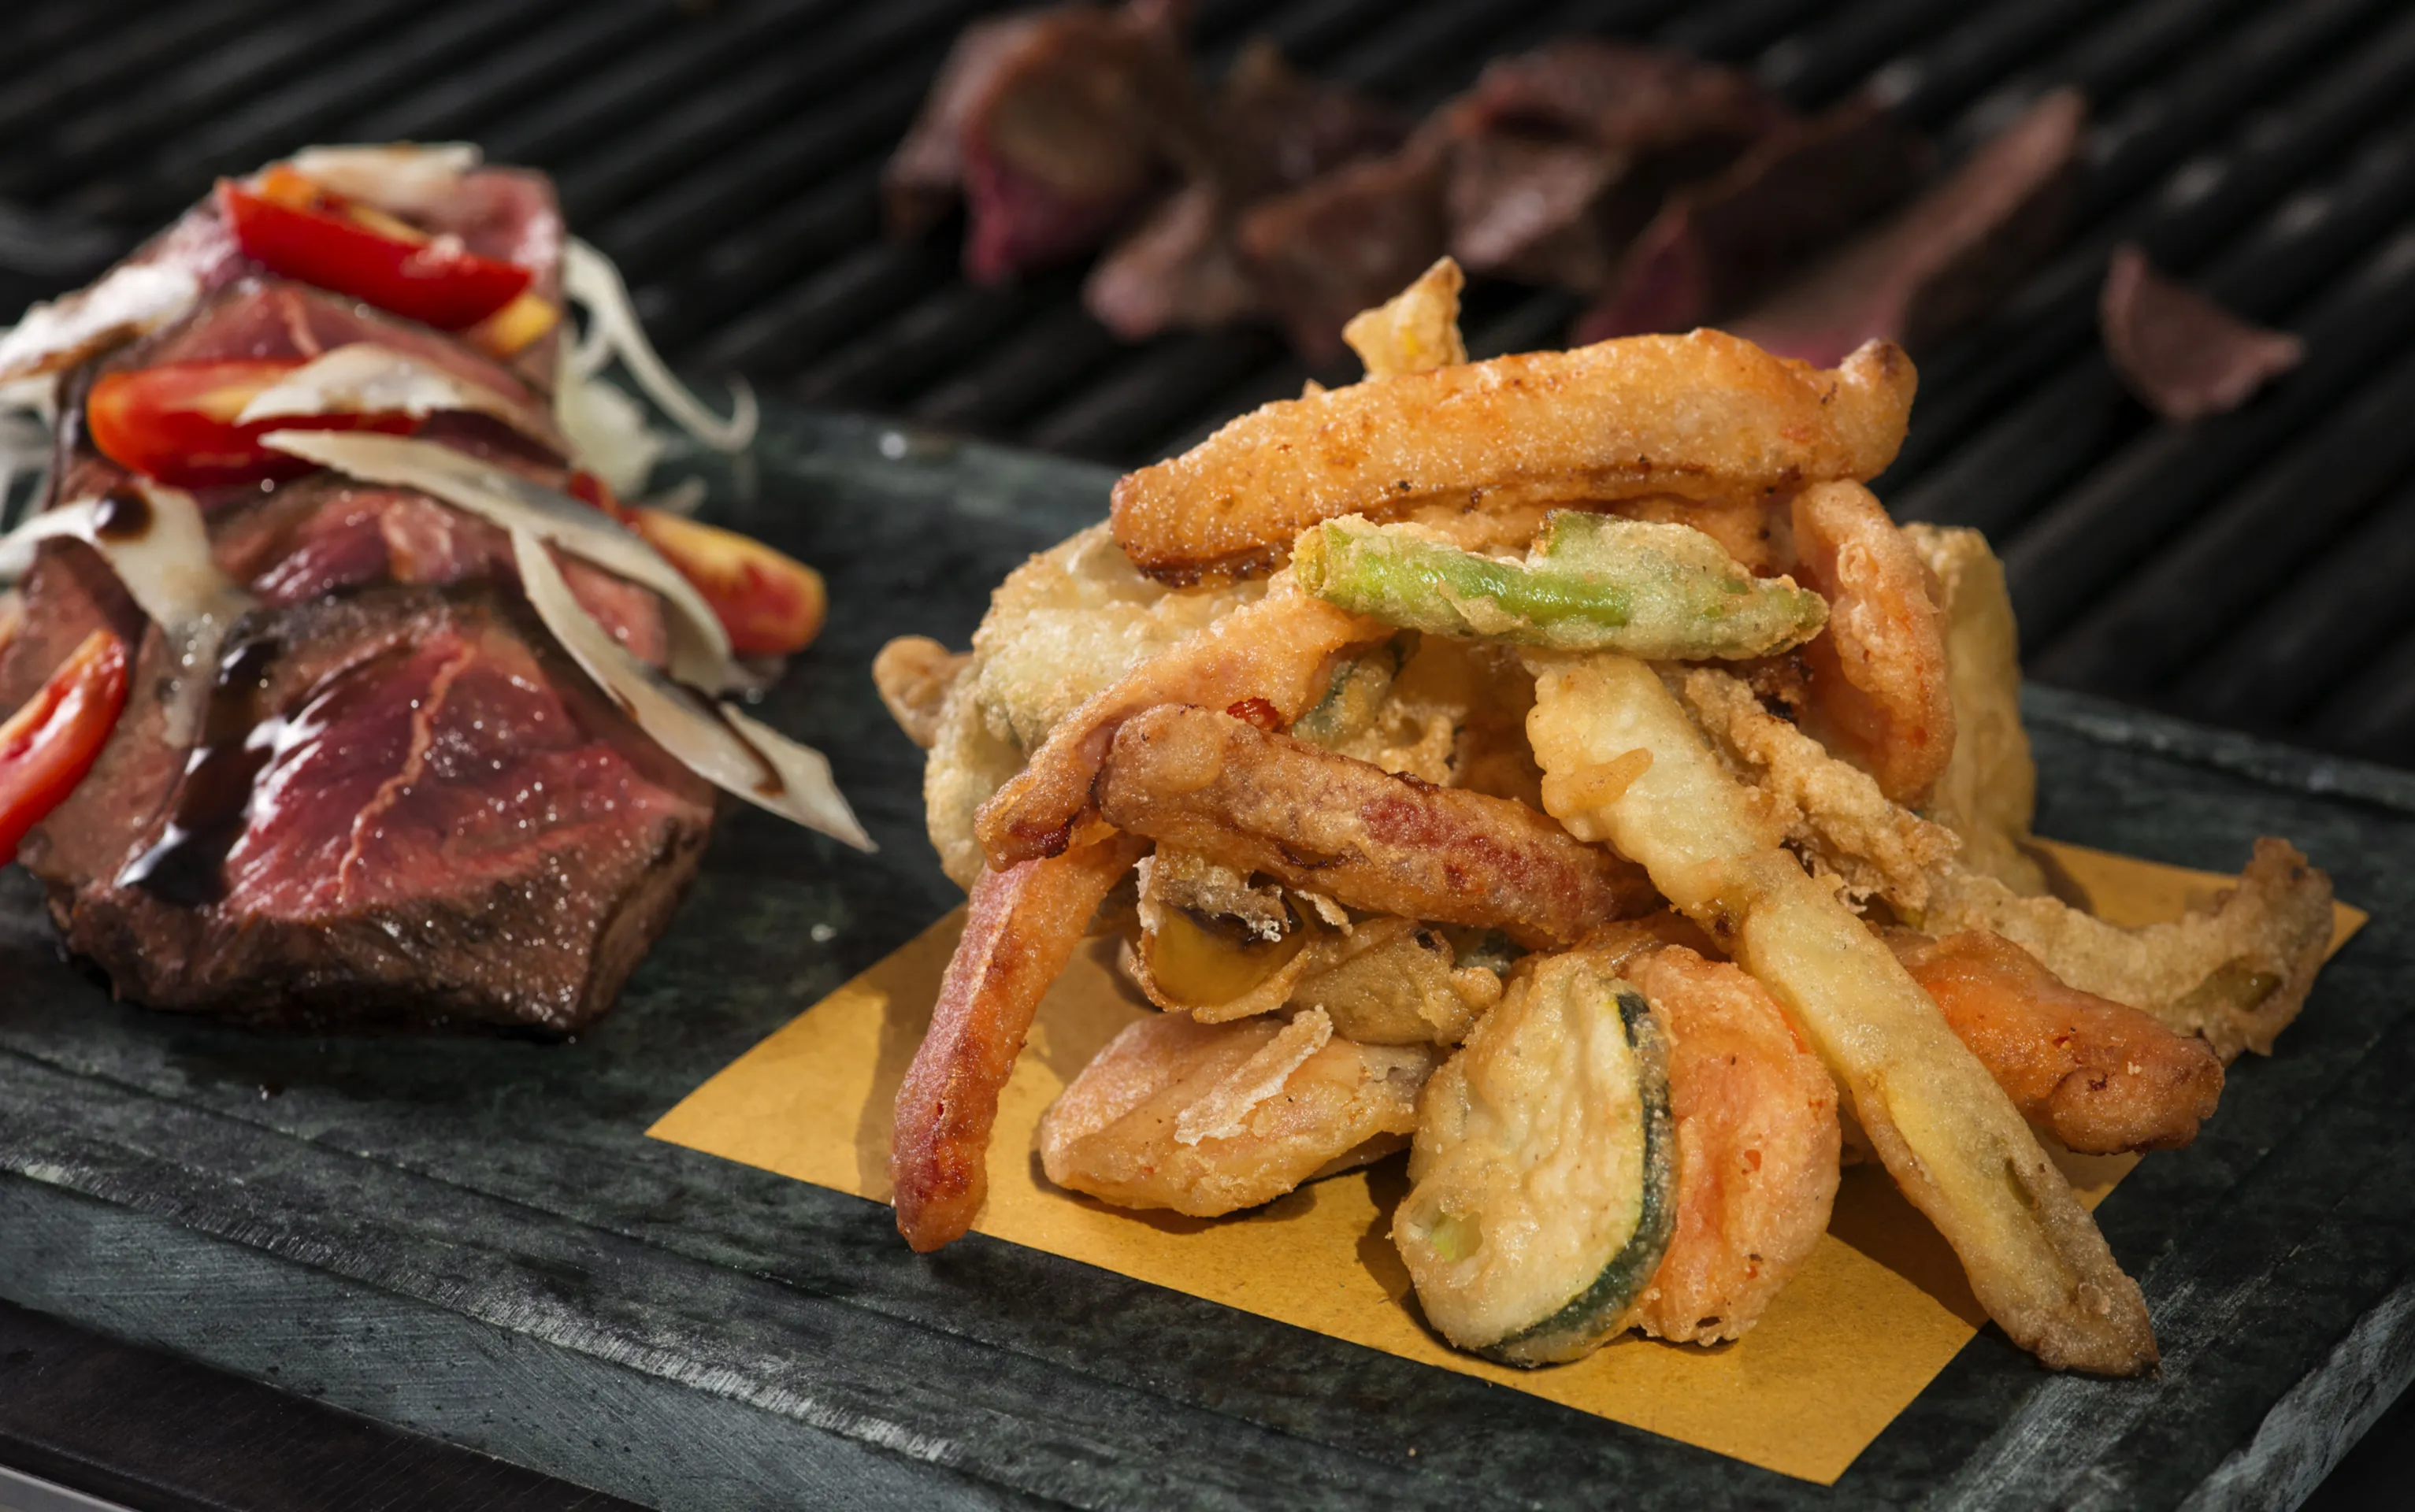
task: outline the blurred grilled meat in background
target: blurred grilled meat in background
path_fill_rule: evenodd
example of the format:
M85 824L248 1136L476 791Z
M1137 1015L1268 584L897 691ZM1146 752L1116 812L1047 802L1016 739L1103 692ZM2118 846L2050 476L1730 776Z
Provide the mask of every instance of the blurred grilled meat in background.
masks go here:
M1465 183L1432 180L1493 267L1577 288L1478 277L1468 293L1472 355L1561 344L1583 318L1593 331L1665 322L1707 301L1768 332L1818 326L1837 306L1735 232L1794 215L1834 236L1835 204L1776 194L1855 134L1894 127L1932 153L1944 184L2022 128L2050 139L2059 97L2085 103L2076 153L2032 145L2023 194L2052 192L2055 233L2007 294L1960 309L1961 329L1921 344L1922 394L1910 443L1878 487L1898 516L1981 526L2005 554L2033 676L2336 752L2415 764L2415 15L2387 0L1728 0L1716 4L1203 0L1190 12L1112 13L1028 67L1080 80L1082 49L1136 52L1199 107L1308 125L1249 142L1174 131L1148 151L1082 158L1100 197L1074 209L1155 240L1075 224L1074 240L1120 241L1121 297L1091 295L1129 331L1177 325L1179 302L1213 327L1122 341L1084 307L1087 256L1000 282L965 277L965 217L943 190L891 211L908 235L883 234L883 172L978 7L944 0L26 0L0 56L0 316L85 279L210 184L308 142L461 138L555 174L569 220L621 263L665 352L700 374L737 368L787 397L1125 465L1178 451L1236 413L1353 369L1303 364L1269 316L1315 295L1233 277L1222 229L1254 215L1286 263L1313 257L1319 204L1290 202L1321 170L1414 177L1439 108L1459 100L1466 133L1514 124ZM1749 104L1692 95L1684 201L1615 206L1618 237L1641 234L1683 278L1620 284L1599 247L1482 219L1484 190L1520 171L1610 203L1598 162L1567 154L1607 131L1524 105L1464 106L1488 64L1581 37L1647 46L1725 66L1793 125L1737 127ZM2100 292L2120 247L2235 316L2298 337L2301 360L2236 411L2174 424L2134 398L2098 337ZM1941 288L1961 243L1901 209L1885 185L1853 180L1877 261ZM994 276L1029 248L1000 243L974 265ZM1187 199L1148 203L1152 174L1185 181ZM1991 168L1961 192L2004 198Z

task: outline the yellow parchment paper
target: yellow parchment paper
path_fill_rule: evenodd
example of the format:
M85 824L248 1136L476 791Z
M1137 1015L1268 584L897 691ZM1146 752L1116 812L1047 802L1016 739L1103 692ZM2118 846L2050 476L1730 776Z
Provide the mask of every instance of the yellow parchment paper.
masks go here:
M1108 1038L1150 1010L1118 981L1102 942L1090 942L1043 999L1030 1040L1003 1096L988 1162L989 1196L979 1232L1533 1395L1804 1479L1829 1485L1953 1357L1985 1320L1950 1250L1874 1164L1845 1171L1828 1235L1747 1339L1711 1349L1627 1338L1575 1364L1525 1372L1449 1350L1422 1325L1388 1227L1407 1183L1398 1160L1312 1184L1259 1211L1214 1220L1116 1209L1052 1186L1040 1172L1033 1136L1040 1115ZM920 1040L964 919L961 908L809 1010L691 1094L648 1131L653 1137L857 1196L887 1202L892 1101ZM2228 879L2060 845L2050 847L2105 917L2130 926L2167 920ZM2129 1171L2137 1158L2058 1156L2092 1208ZM2332 948L2342 945L2366 916L2342 905Z

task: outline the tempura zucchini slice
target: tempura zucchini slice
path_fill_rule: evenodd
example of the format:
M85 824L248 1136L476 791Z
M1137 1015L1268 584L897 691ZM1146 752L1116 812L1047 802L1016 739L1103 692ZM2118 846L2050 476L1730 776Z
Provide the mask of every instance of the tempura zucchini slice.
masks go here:
M1396 1213L1392 1232L1429 1320L1452 1342L1504 1363L1531 1367L1581 1357L1614 1332L1660 1264L1675 1223L1676 1175L1664 1029L1640 993L1582 950L1544 960L1481 1022L1428 1088L1411 1157L1413 1188Z
M1583 773L1642 749L1650 755L1643 772L1596 803L1554 806L1553 815L1579 838L1607 842L1643 865L1669 900L1704 928L1780 1002L1851 1097L1855 1114L1899 1188L1935 1224L1961 1259L1976 1297L2013 1340L2052 1367L2134 1375L2155 1364L2156 1348L2142 1295L2017 1110L1881 939L1777 845L1678 701L1650 666L1622 656L1536 656L1538 698L1528 726L1547 795L1587 790Z

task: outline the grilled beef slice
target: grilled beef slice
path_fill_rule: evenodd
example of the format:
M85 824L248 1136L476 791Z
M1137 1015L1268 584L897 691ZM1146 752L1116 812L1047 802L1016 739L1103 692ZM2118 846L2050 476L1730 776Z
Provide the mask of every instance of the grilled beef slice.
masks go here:
M145 636L126 714L84 784L27 839L21 859L49 887L52 911L68 949L98 964L121 995L148 1005L257 1022L434 1025L459 1019L571 1031L601 1015L668 919L699 861L714 808L708 787L667 758L560 655L527 609L499 583L384 587L254 611L229 639L204 739L188 758L164 737L164 642L155 628Z
M2114 251L2100 296L2100 325L2109 361L2139 400L2167 419L2183 423L2235 409L2269 381L2297 366L2304 352L2301 337L2251 325L2155 269L2140 247L2125 243Z
M1922 172L1925 145L1912 129L1868 98L1854 97L1812 120L1787 123L1756 143L1724 172L1672 193L1627 252L1610 292L1580 322L1571 338L1581 344L1636 334L1686 332L1760 297L1797 267L1890 208L1912 190Z
M2086 106L2075 90L2048 94L1883 226L1842 249L1729 327L1771 352L1830 367L1868 339L1891 338L1915 354L1984 315L2062 240L2078 191Z

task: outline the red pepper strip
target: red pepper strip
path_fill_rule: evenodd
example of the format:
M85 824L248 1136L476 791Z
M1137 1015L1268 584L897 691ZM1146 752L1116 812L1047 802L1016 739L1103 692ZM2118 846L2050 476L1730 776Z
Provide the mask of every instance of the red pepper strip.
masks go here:
M12 859L23 836L73 791L93 765L123 711L128 684L127 650L122 640L107 630L95 630L0 730L0 865Z
M531 271L517 264L470 253L450 236L417 241L370 229L362 222L371 217L346 213L342 200L322 193L318 206L296 206L289 194L271 199L231 180L221 180L218 187L221 207L243 251L278 274L363 300L393 313L447 331L468 328L514 301L531 283Z
M827 590L816 570L750 537L654 508L623 505L601 479L583 470L571 473L567 491L634 530L698 591L727 632L737 655L784 656L802 650L818 636L827 614Z
M107 374L93 385L86 402L87 427L95 446L117 464L174 487L199 487L291 478L312 471L315 464L261 446L260 437L278 429L367 429L394 434L409 433L416 423L404 414L283 416L239 426L235 418L251 399L304 363L299 358L162 364L150 368Z

